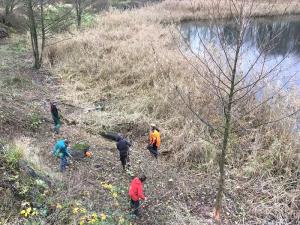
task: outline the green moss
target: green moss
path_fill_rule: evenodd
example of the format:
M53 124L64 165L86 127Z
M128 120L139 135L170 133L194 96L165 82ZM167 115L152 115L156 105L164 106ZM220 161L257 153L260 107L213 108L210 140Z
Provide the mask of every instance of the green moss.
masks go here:
M90 147L90 145L89 144L84 142L79 142L81 143L77 143L73 145L72 150L78 151L82 151Z
M10 45L9 49L15 53L19 54L21 53L25 53L28 49L27 44L27 40L25 39L19 39L19 40L15 42Z
M17 88L26 88L30 87L31 83L28 79L18 76L11 76L13 77L8 77L4 79L3 78L2 85L0 86L5 87L9 88L8 87L12 88L10 87Z

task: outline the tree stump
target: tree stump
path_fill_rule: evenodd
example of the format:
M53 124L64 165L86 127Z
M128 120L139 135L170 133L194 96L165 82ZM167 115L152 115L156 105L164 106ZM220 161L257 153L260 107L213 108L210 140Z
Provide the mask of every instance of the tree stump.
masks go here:
M9 35L6 29L1 27L0 28L0 39L3 39L9 37Z

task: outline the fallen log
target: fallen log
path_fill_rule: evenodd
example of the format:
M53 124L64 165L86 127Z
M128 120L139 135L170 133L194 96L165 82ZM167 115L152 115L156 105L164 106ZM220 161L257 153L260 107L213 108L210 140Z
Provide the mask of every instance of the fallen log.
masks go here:
M119 133L113 132L104 132L100 133L101 136L105 138L110 140L117 141L121 139L122 137Z

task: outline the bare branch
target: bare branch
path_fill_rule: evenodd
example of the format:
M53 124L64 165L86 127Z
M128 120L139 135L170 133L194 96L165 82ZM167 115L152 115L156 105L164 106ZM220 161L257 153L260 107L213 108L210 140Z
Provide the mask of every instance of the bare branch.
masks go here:
M287 115L281 117L274 120L273 120L259 124L253 127L254 128L255 128L265 125L273 123L276 123L283 120L291 117L298 114L300 111L300 109L298 109L293 112Z
M266 103L271 100L277 95L279 94L281 90L283 90L286 86L290 82L292 78L296 76L298 73L297 71L293 76L289 77L289 78L276 92L265 100L260 103L246 112L247 113L242 114L239 118L241 118L250 113L254 111Z

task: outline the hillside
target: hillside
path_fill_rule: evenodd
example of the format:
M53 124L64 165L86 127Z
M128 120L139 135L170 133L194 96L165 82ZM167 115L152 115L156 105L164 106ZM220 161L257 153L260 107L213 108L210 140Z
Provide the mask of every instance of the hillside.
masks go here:
M60 78L44 70L37 72L30 68L26 61L30 59L26 49L26 43L18 44L20 39L9 41L1 50L5 57L5 67L0 68L2 72L1 83L6 87L0 91L2 95L1 110L1 134L2 138L1 161L5 164L1 169L2 176L1 193L6 197L1 200L3 204L1 210L1 224L22 224L26 223L51 224L78 224L84 217L88 218L95 212L100 217L103 212L107 217L106 224L116 224L124 219L124 224L129 224L129 212L127 190L130 180L130 176L123 172L120 164L114 142L107 141L99 135L91 134L89 125L80 124L79 117L86 114L82 108L64 100L64 96L60 90L64 90ZM172 163L167 163L164 159L154 160L145 149L147 142L146 126L144 131L136 131L133 141L133 146L131 155L132 169L135 174L144 173L149 177L145 187L148 199L141 220L130 221L134 224L161 224L185 221L195 224L199 217L177 215L178 210L185 212L188 206L184 199L190 199L188 204L194 205L195 199L199 205L198 194L207 188L207 195L212 194L204 184L198 187L199 183L195 180L194 186L185 186L189 178L186 172L177 170ZM59 163L52 155L52 147L55 141L62 137L68 137L72 143L83 141L90 144L93 154L92 159L85 159L78 162L74 160L65 175L59 172ZM72 118L73 114L77 114L76 125L68 125L70 119L64 121L61 135L56 135L51 132L52 126L49 113L48 104L49 99L55 99L59 101L62 114L65 118ZM38 211L38 215L30 215L27 219L17 215L24 209L24 202L28 203ZM204 205L207 214L203 216L201 221L211 223L210 214L213 206ZM111 192L102 182L113 185L115 191ZM182 188L192 191L188 196L182 194ZM11 70L10 63L14 63L15 67ZM117 193L118 198L112 196L113 192ZM32 176L32 169L37 176ZM82 212L74 213L79 208ZM173 201L171 196L177 196ZM196 215L198 211L190 212ZM30 168L28 173L26 168Z

